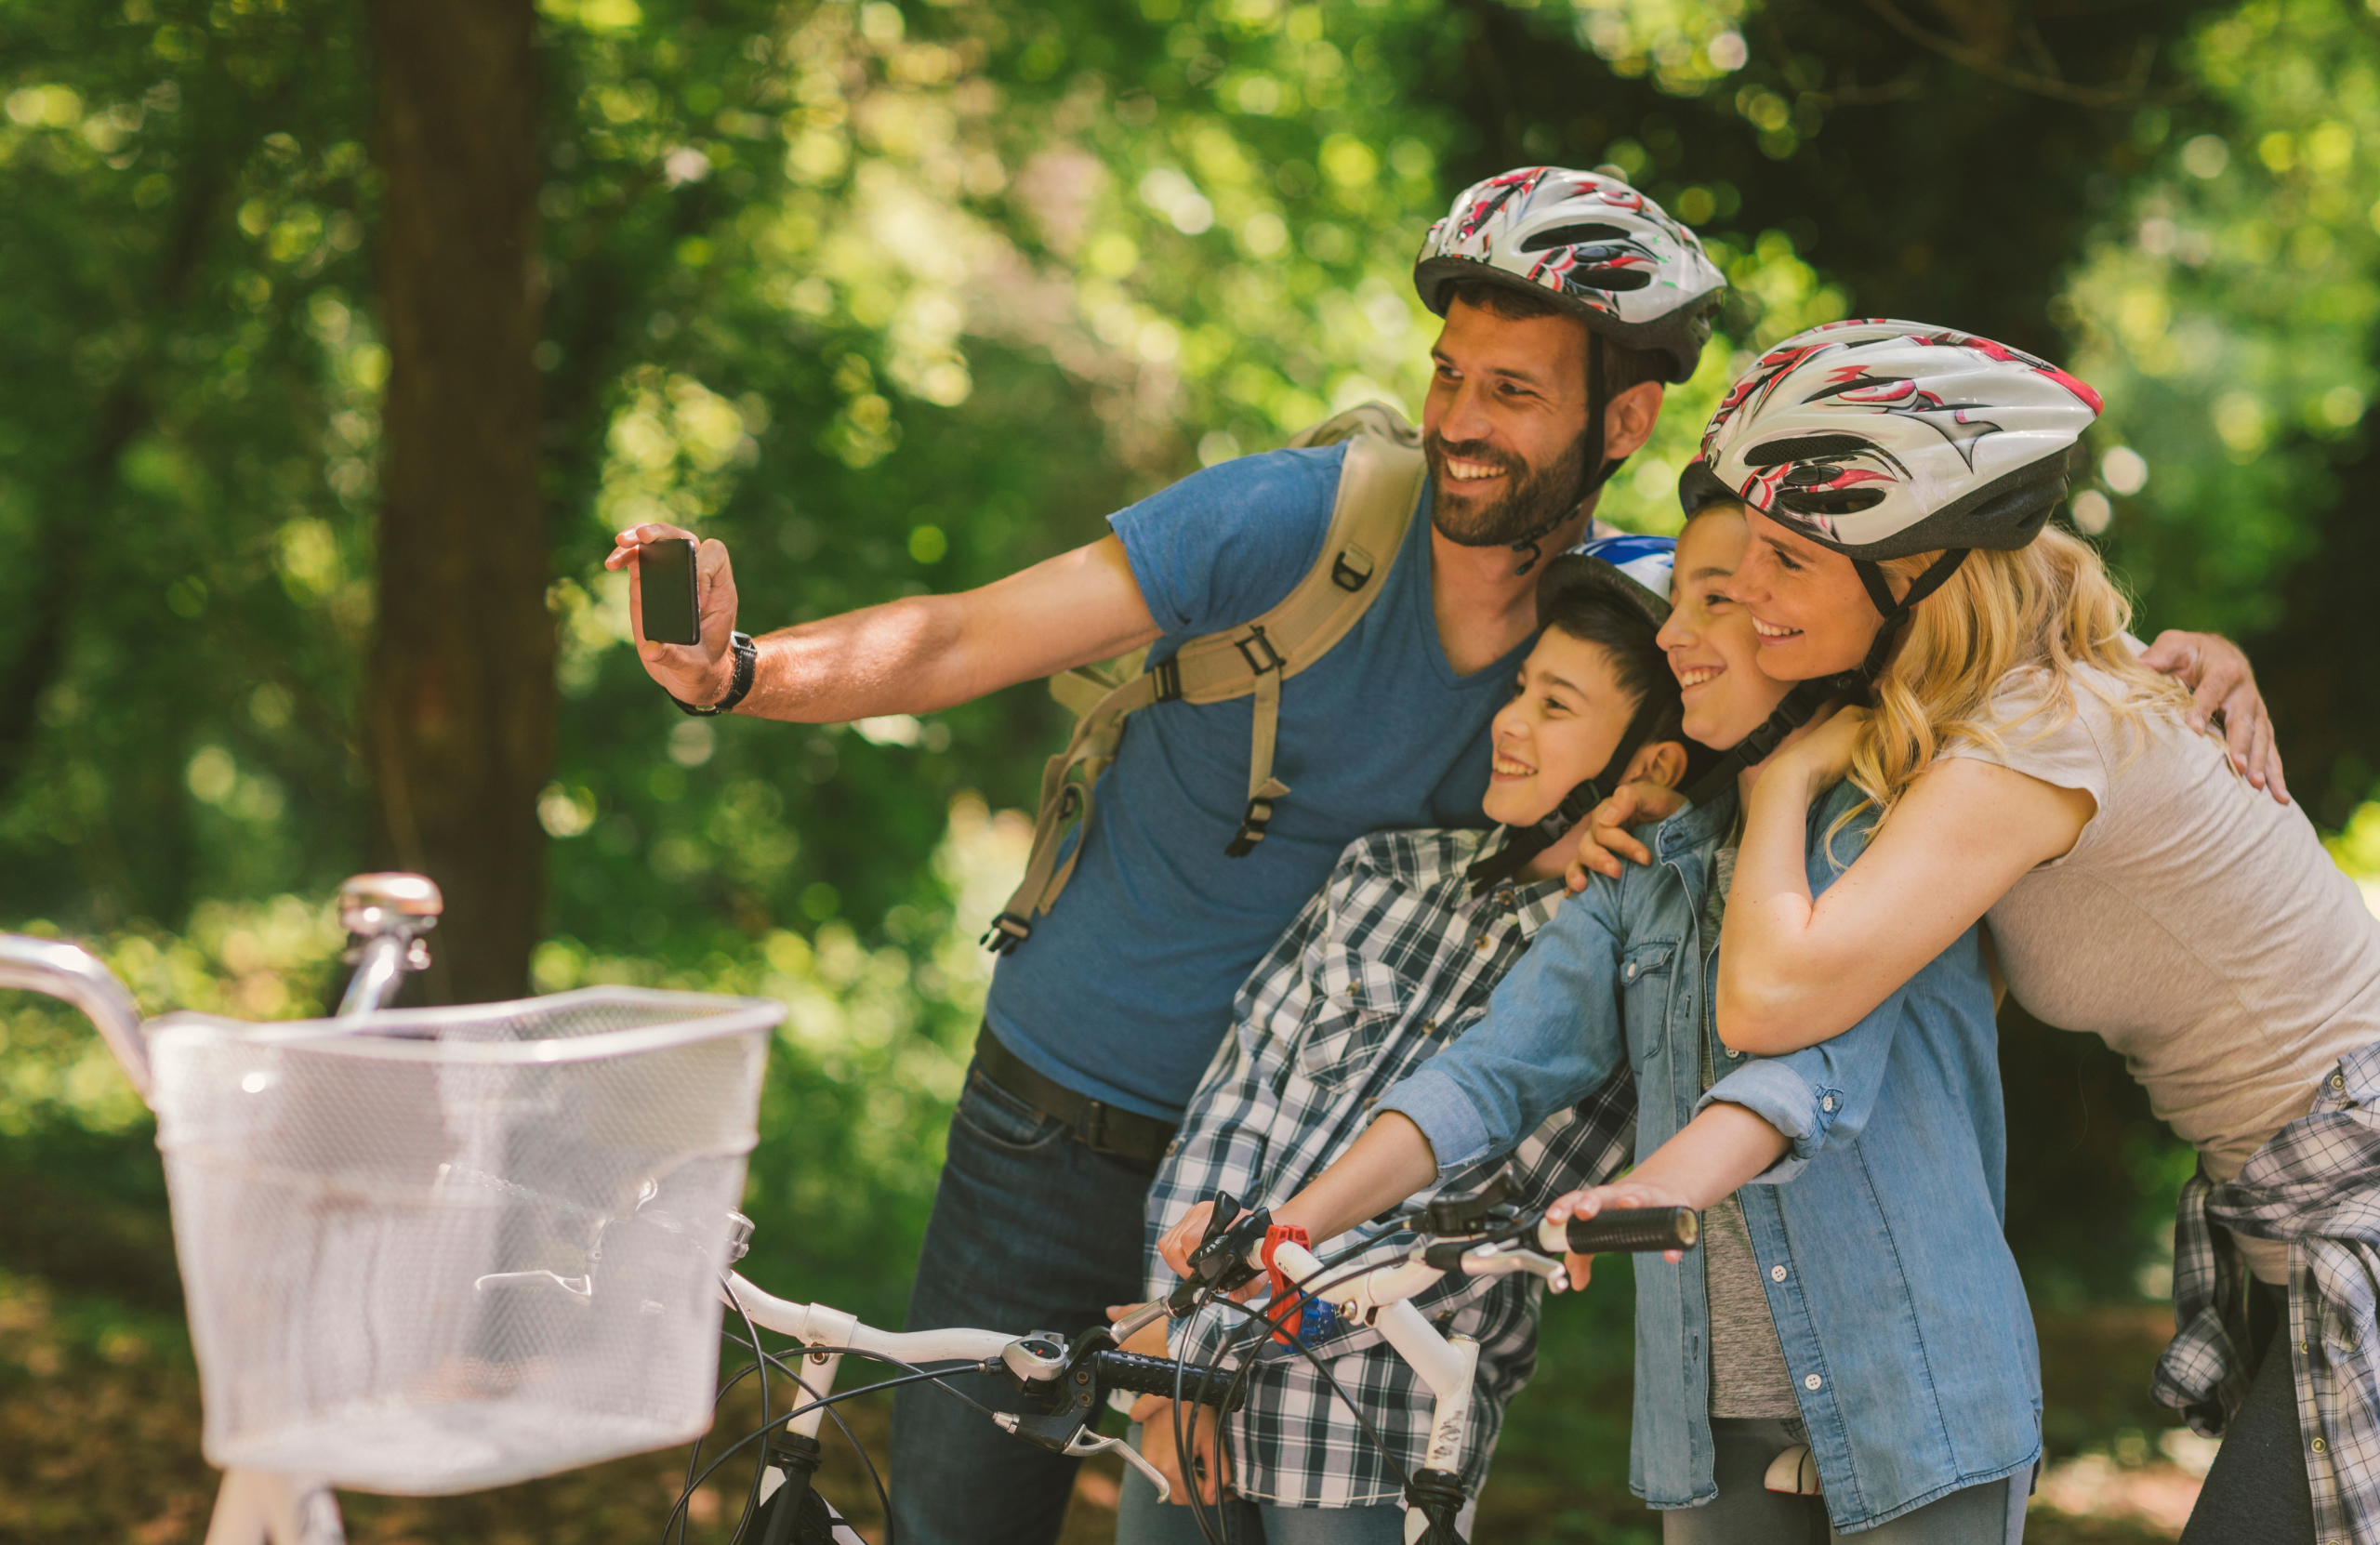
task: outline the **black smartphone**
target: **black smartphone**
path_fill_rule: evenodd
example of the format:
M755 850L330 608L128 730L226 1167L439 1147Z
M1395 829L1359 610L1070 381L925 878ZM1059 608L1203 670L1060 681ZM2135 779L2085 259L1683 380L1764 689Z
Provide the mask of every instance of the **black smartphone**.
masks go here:
M694 541L681 538L644 543L639 548L642 637L651 641L686 645L699 643Z

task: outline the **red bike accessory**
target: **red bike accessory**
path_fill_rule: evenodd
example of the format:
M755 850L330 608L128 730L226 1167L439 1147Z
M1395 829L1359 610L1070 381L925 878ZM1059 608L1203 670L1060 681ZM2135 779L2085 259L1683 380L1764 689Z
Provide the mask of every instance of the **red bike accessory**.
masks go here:
M1311 1241L1306 1228L1276 1223L1268 1226L1260 1257L1267 1272L1273 1304L1267 1315L1275 1327L1273 1340L1280 1344L1294 1346L1302 1325L1305 1297L1275 1262L1276 1247L1287 1240L1310 1250Z

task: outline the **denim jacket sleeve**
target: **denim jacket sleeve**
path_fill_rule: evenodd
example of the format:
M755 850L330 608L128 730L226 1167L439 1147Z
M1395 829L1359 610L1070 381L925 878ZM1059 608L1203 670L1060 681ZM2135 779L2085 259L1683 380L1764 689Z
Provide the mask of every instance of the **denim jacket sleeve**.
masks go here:
M1781 1184L1791 1181L1831 1143L1856 1140L1872 1111L1897 1030L1903 1022L1910 987L1906 982L1856 1024L1826 1041L1783 1056L1756 1058L1712 1086L1696 1105L1697 1114L1717 1102L1736 1103L1765 1118L1792 1144L1778 1163L1747 1183ZM1864 847L1871 825L1857 819L1835 830L1837 819L1858 802L1858 792L1846 782L1819 800L1810 814L1807 874L1813 897L1822 893Z
M1904 985L1853 1027L1824 1042L1784 1056L1756 1059L1713 1085L1696 1105L1697 1114L1718 1101L1739 1104L1765 1119L1791 1142L1792 1147L1773 1167L1745 1183L1779 1185L1795 1178L1830 1144L1857 1139L1872 1111L1896 1033L1903 1020Z
M1441 1181L1480 1161L1511 1152L1551 1115L1585 1098L1624 1063L1626 1055L1620 993L1620 957L1625 935L1620 904L1622 882L1596 877L1584 893L1563 903L1493 994L1484 1019L1380 1099L1379 1111L1396 1110L1416 1123L1431 1144Z

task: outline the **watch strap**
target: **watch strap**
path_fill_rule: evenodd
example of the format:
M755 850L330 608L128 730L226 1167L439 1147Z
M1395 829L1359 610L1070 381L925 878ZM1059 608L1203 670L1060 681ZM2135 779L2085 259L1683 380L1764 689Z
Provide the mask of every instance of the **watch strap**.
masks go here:
M730 648L734 661L730 690L717 703L707 706L695 706L671 695L671 700L686 714L697 717L716 717L732 711L751 691L756 676L757 648L750 635L738 631L730 634Z

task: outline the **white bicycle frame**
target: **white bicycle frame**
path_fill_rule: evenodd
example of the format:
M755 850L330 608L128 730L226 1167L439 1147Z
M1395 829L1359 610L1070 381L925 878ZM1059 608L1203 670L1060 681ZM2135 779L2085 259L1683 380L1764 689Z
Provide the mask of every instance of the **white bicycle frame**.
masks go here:
M1457 1472L1467 1442L1478 1346L1466 1336L1441 1337L1408 1301L1448 1274L1415 1256L1334 1282L1306 1248L1284 1242L1274 1257L1287 1277L1300 1285L1319 1280L1343 1321L1375 1327L1432 1390L1435 1402L1424 1468ZM847 1348L910 1365L1005 1363L1023 1378L1045 1378L1064 1363L1029 1336L965 1327L903 1334L881 1331L831 1306L782 1300L733 1274L721 1294L730 1308L808 1348ZM433 926L441 905L436 887L417 875L358 875L342 887L342 920L361 943L349 957L358 966L337 1017L366 1016L386 1006L407 973L429 964L421 935ZM152 1084L140 1011L128 992L99 959L73 944L0 934L0 987L40 992L73 1004L90 1018L136 1089L148 1099ZM205 1545L347 1545L336 1495L323 1478L237 1470L225 1471ZM1557 1292L1566 1287L1560 1229L1543 1224L1535 1249L1514 1243L1478 1246L1460 1257L1467 1275L1535 1272ZM787 1423L791 1433L816 1438L842 1354L813 1350L801 1363L806 1408ZM1076 1458L1114 1449L1169 1497L1166 1478L1128 1444L1084 1428L1064 1452ZM1118 1342L1166 1312L1158 1301L1114 1327ZM1424 1521L1418 1511L1408 1513L1408 1538L1417 1538ZM1009 1414L1001 1424L1013 1433L1017 1418ZM778 1482L773 1472L762 1496Z
M796 1303L767 1294L738 1274L733 1274L721 1295L733 1310L739 1310L758 1327L778 1332L808 1347L846 1347L901 1364L920 1366L947 1363L978 1367L998 1360L1009 1361L1020 1373L1049 1374L1064 1363L1032 1351L1032 1338L969 1327L892 1334L868 1326L846 1312L817 1303ZM815 1439L826 1413L820 1402L830 1393L841 1354L813 1351L804 1359L800 1381L807 1409L788 1420L787 1429L796 1435ZM1121 1439L1099 1435L1085 1429L1063 1452L1078 1459L1112 1449L1156 1485L1161 1502L1170 1496L1164 1475ZM781 1481L773 1472L763 1483L761 1500L773 1494ZM1013 1415L994 1419L1005 1431L1015 1432Z
M1276 1246L1272 1261L1293 1286L1319 1285L1315 1296L1333 1305L1342 1324L1371 1327L1416 1373L1434 1395L1433 1420L1421 1468L1459 1473L1470 1436L1472 1406L1479 1345L1461 1333L1441 1335L1410 1301L1449 1274L1446 1269L1429 1264L1418 1248L1404 1260L1372 1268L1352 1277L1335 1276L1309 1249L1289 1240ZM1569 1285L1562 1256L1566 1244L1562 1226L1540 1221L1534 1249L1522 1243L1483 1244L1463 1252L1460 1259L1464 1275L1538 1274L1556 1293ZM1164 1315L1165 1304L1158 1300L1117 1324L1119 1340ZM1421 1511L1408 1509L1405 1538L1418 1541L1429 1526ZM1261 1244L1248 1250L1246 1264L1260 1271L1265 1267Z

